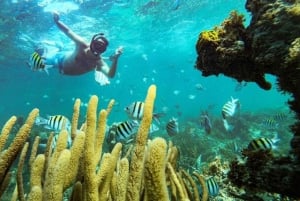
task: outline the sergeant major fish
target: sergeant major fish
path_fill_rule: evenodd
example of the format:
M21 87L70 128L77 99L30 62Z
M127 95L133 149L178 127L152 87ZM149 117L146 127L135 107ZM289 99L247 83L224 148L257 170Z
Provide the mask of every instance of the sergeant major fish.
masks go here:
M44 62L44 60L39 53L35 51L36 52L32 53L27 64L30 68L31 70L36 71L44 71L48 74L49 74L48 69L52 67L51 65L46 65Z
M141 120L143 116L144 112L144 102L140 101L136 101L125 107L125 111L131 119ZM157 121L159 124L158 118L162 116L163 115L162 113L160 114L154 113L153 115L153 119Z
M107 139L110 141L108 142L114 144L117 142L121 142L119 141L125 142L127 143L131 141L133 137L137 132L140 125L138 121L136 120L128 120L126 121L117 123L113 123L111 127L110 127L108 131L108 135ZM155 132L155 131L159 130L158 126L156 126L153 122L150 126L149 131L149 133Z
M271 139L266 137L263 137L254 139L249 143L248 148L249 151L267 150L272 150L276 148L275 143L277 143L279 140L276 135L275 137Z
M48 116L48 118L38 117L36 118L35 123L37 125L44 125L44 128L56 131L56 132L60 132L63 129L65 129L70 132L71 128L71 124L68 118L62 115L54 115L52 116Z
M122 122L115 125L114 129L116 138L115 138L117 142L121 141L125 141L132 137L137 131L139 126L138 122L134 120L129 120Z
M53 138L52 147L52 148L56 147L56 142L58 138L58 134L61 130L66 129L68 132L68 137L67 142L68 147L70 147L72 143L71 134L71 124L68 118L62 115L54 115L52 116L48 116L48 118L38 117L36 118L35 123L37 125L44 125L44 128L52 130L54 130L55 134ZM41 144L42 147L46 145L42 144Z
M178 120L176 118L172 117L168 122L166 126L166 130L169 136L174 136L178 134L179 132Z
M231 124L230 126L227 120L228 117L233 117L235 114L237 109L239 109L240 105L240 103L238 99L233 99L235 98L231 97L231 100L225 103L223 106L222 110L223 124L226 130L227 131L233 130Z

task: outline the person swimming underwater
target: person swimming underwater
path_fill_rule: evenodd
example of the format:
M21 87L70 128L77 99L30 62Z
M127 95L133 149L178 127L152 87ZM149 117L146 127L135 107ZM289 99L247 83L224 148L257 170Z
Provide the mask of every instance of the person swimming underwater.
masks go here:
M119 56L123 53L123 47L121 46L117 48L114 55L110 56L110 60L112 61L111 67L105 62L101 56L101 54L105 52L109 43L102 32L94 35L89 45L81 36L80 36L75 33L66 25L60 21L60 17L58 13L54 12L53 17L54 21L59 29L72 40L74 41L76 46L74 52L65 52L59 51L50 57L46 56L44 61L46 65L53 65L54 68L58 68L60 73L66 75L79 75L95 70L95 78L97 82L97 77L105 78L106 76L110 78L114 78L117 68L117 64Z

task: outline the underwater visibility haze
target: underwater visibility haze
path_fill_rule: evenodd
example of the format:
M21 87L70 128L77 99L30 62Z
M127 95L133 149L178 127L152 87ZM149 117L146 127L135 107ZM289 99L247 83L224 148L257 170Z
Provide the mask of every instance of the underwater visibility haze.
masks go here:
M288 155L292 134L289 127L295 120L295 116L287 103L291 96L278 91L276 77L267 73L266 78L272 85L271 90L263 90L254 82L239 81L223 75L205 77L195 68L197 55L196 44L200 33L220 25L234 10L245 17L244 25L248 26L251 20L251 15L245 8L246 1L240 0L73 0L1 0L0 23L1 32L0 77L0 122L1 128L11 116L15 115L18 119L14 132L15 134L33 108L39 108L39 122L35 121L29 142L33 142L35 135L39 135L45 143L51 131L59 132L62 126L70 126L73 113L73 106L77 98L81 100L79 121L80 125L85 122L88 103L93 94L99 97L99 108L106 108L112 98L116 101L107 119L107 130L103 151L110 152L115 143L120 141L128 146L132 140L141 124L140 119L132 114L142 105L149 85L156 85L157 89L153 112L154 116L150 129L149 138L161 137L172 142L180 151L177 165L189 173L195 171L204 175L211 200L294 200L275 193L255 190L245 192L241 188L229 183L227 177L230 161L236 158L242 159L242 149L251 150L255 149L271 150L276 155ZM95 81L94 70L83 75L73 76L60 74L58 69L50 68L46 71L33 71L28 65L29 58L39 45L45 46L45 51L73 50L75 45L66 35L59 30L53 20L53 12L59 13L60 20L89 43L94 34L103 33L110 43L102 56L111 64L109 58L120 45L125 49L119 58L115 78L109 78L109 84L103 86ZM12 180L3 196L4 200L9 200L16 182ZM204 197L201 189L198 185L200 197ZM24 180L30 176L24 174ZM29 187L24 186L28 193Z

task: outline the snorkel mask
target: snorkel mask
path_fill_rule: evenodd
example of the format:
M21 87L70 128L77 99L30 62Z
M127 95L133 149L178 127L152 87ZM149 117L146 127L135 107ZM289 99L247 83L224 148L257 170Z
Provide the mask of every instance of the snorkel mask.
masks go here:
M108 45L109 44L107 39L105 38L103 33L97 33L99 34L95 34L92 39L90 45L90 49L95 56L96 56L104 52L105 52L106 49Z

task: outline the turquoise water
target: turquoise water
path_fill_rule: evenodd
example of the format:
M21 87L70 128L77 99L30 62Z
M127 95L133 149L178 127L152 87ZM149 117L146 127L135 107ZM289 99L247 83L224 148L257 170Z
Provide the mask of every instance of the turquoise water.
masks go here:
M108 100L115 98L119 104L114 109L110 120L125 118L123 109L133 101L144 99L149 84L156 84L158 88L156 103L155 107L157 111L166 110L170 116L180 114L182 119L199 116L200 111L212 106L214 115L219 115L222 106L232 96L240 99L242 106L242 111L258 111L266 109L287 108L285 102L289 98L278 93L275 86L271 91L263 91L253 83L249 83L239 91L235 91L237 82L224 76L204 78L201 73L193 68L196 57L195 46L198 35L203 30L212 29L215 25L219 25L229 14L231 10L235 9L246 15L246 25L250 18L244 7L245 1L195 1L179 1L179 7L173 11L173 1L159 1L155 6L146 8L147 1L85 1L81 3L70 1L1 1L1 23L1 49L0 65L1 77L0 126L12 115L25 116L33 107L38 107L42 116L57 114L71 115L74 98L80 98L85 104L93 93L101 98L100 107L105 107ZM94 80L93 72L81 76L73 77L60 75L56 69L50 69L50 75L40 72L32 72L25 63L33 50L33 43L44 41L54 41L64 44L65 48L72 48L73 44L67 37L60 32L53 22L51 12L54 10L59 11L63 22L88 41L95 33L104 32L108 37L110 44L104 56L110 56L119 45L124 46L124 52L119 61L119 65L116 77L112 79L110 85L101 87ZM201 84L205 90L197 90L195 84ZM276 79L270 76L270 80L274 81ZM82 107L83 112L86 107Z
M108 120L108 124L121 121L128 120L124 108L135 101L143 101L149 86L154 83L157 87L157 97L155 103L155 112L162 112L166 114L161 118L160 131L153 136L161 136L170 139L165 130L166 123L171 117L178 118L180 135L173 137L174 143L180 147L182 152L181 164L186 169L193 169L196 159L201 155L203 164L212 162L219 157L229 161L238 155L233 145L237 143L239 151L247 146L251 139L258 137L265 137L272 138L276 134L280 140L277 151L287 153L289 149L289 141L292 135L289 131L289 126L294 120L286 102L290 98L289 94L284 95L277 91L276 78L270 75L266 75L268 81L274 85L270 91L261 90L255 83L248 83L237 91L237 81L222 75L207 77L202 77L200 72L195 69L194 65L197 57L195 47L198 36L201 31L212 29L215 25L220 25L233 9L245 15L246 20L245 25L249 24L250 16L244 8L245 1L239 0L191 0L187 1L179 0L179 6L175 10L173 4L178 1L168 0L157 1L151 6L147 6L150 0L121 0L59 1L51 0L47 1L1 0L0 25L1 29L0 38L1 49L0 60L0 94L0 127L13 115L24 117L35 107L39 108L41 117L49 115L64 115L71 119L74 101L77 97L82 100L80 123L84 121L87 103L91 95L97 95L100 99L99 108L106 108L109 100L115 99L116 103ZM43 72L33 72L27 67L26 63L36 44L44 41L63 44L65 49L73 49L73 43L62 33L57 28L52 19L51 11L58 11L62 22L66 23L70 28L88 41L95 33L104 32L110 44L103 56L107 57L114 53L115 49L120 45L124 47L124 51L120 58L116 76L110 80L111 84L106 86L100 86L95 81L93 72L78 76L66 76L59 74L58 69L49 69L49 75ZM235 128L230 134L223 128L221 112L223 105L232 98L239 98L241 105L239 112L230 122ZM268 128L263 122L278 113L286 114L287 118L275 128ZM208 135L200 125L200 117L203 111L207 111L212 122L212 132ZM226 184L219 183L222 189L226 188Z

